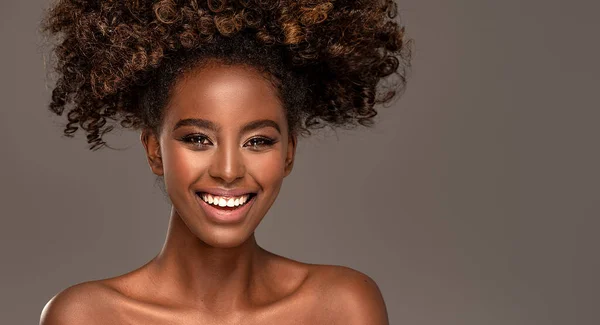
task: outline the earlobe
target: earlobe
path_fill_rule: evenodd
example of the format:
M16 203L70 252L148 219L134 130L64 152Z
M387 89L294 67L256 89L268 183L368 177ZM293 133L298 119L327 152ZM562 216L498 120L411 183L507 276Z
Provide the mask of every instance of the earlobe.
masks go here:
M162 176L164 173L159 141L152 131L148 130L143 130L140 135L140 139L144 147L148 162L150 167L152 171L155 175Z
M285 171L285 176L288 176L291 172L293 168L293 160L286 160Z
M295 153L297 144L297 136L295 135L290 135L289 137L287 155L285 163L285 176L288 176L291 172L292 171L295 157Z

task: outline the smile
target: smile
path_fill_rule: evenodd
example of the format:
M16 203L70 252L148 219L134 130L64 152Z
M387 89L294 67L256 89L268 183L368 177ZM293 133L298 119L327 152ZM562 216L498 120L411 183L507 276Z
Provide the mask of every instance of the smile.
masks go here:
M248 193L236 196L225 196L212 194L204 192L196 192L196 196L205 214L212 222L222 224L234 224L242 222L245 218L254 202L256 199L257 193Z
M249 194L238 196L233 197L229 197L213 195L206 193L198 193L202 200L207 203L215 206L224 207L237 207L242 206L248 202L250 198L253 194Z

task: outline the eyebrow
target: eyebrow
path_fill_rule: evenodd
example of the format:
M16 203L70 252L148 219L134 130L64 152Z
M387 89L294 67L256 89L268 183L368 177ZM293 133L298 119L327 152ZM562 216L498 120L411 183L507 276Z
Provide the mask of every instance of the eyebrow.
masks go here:
M188 119L183 119L178 121L175 125L172 131L173 132L179 128L181 127L188 126L195 126L201 128L209 129L209 130L217 132L221 128L211 121L203 119L195 118L186 118Z
M186 118L178 121L175 125L172 131L173 132L181 127L188 126L196 126L196 127L208 129L217 133L221 128L213 122L208 120L196 118ZM248 123L243 126L241 132L244 133L265 127L272 127L276 129L281 134L281 128L275 121L267 119L253 121Z
M275 121L267 119L261 119L263 120L258 120L250 122L243 126L241 132L244 133L257 129L259 129L265 127L271 127L275 128L281 135L281 130L279 126Z

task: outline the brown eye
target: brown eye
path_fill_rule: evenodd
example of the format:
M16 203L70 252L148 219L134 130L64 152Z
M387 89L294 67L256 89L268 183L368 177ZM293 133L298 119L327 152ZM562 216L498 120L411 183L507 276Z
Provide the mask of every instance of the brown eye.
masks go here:
M203 147L211 145L212 143L207 136L200 134L197 134L193 135L189 135L185 137L184 136L181 140L186 143L191 143L196 146L201 147Z
M256 137L249 140L248 141L245 146L251 147L252 150L260 150L260 149L272 146L275 142L275 140L269 138L263 137Z

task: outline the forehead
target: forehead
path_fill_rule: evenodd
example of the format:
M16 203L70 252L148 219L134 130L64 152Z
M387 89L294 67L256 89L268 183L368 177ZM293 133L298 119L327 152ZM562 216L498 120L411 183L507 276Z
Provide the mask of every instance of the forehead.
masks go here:
M165 122L174 124L181 118L206 118L224 126L234 124L243 124L247 121L261 119L272 119L281 123L285 123L285 113L275 87L266 79L264 74L251 67L239 65L212 64L193 69L178 79L174 87L169 103Z

